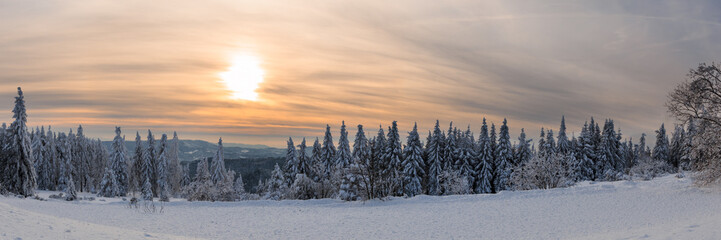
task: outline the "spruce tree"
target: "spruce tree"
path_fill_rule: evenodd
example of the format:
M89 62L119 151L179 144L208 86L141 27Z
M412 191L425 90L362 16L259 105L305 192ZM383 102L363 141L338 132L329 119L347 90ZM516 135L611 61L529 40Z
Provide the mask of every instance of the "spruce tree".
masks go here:
M529 161L532 156L531 143L530 145L531 139L527 140L525 132L523 128L522 128L520 134L518 138L518 144L516 148L515 155L517 155L513 158L515 159L514 164L516 165L520 165L525 163Z
M307 146L305 136L302 141L298 146L299 147L298 156L297 167L299 175L300 174L304 174L307 176L310 174L311 170L310 158L307 155Z
M443 141L442 137L443 133L439 125L439 121L437 120L432 134L426 146L428 171L427 175L428 183L428 195L441 195L442 193L440 178L439 178L443 171L442 167L443 161L442 157L443 153L443 147L440 143Z
M107 197L114 197L119 195L119 187L117 182L117 178L115 175L114 171L110 168L106 167L104 173L102 180L100 184L100 189L98 193L98 196Z
M336 149L334 145L330 127L331 126L327 125L323 143L321 157L321 161L323 164L323 178L328 179L333 171L336 152Z
M546 134L545 146L544 148L546 152L546 156L548 156L556 154L556 146L554 138L553 130L552 129L548 129L547 136Z
M60 168L59 185L58 190L62 190L66 196L66 200L71 201L77 199L76 187L75 187L73 174L75 174L74 168L72 162L72 147L69 140L65 134L66 133L60 133L58 137L57 155L60 162Z
M347 167L351 162L352 158L349 144L348 135L346 128L345 122L343 121L341 126L339 142L338 143L338 147L335 158L335 167L339 169L343 169Z
M594 150L591 144L591 139L590 126L586 122L582 129L581 134L578 139L577 161L578 163L575 170L575 180L579 181L590 180L595 180L593 158L594 154Z
M137 131L136 132L135 145L133 159L132 157L131 174L130 180L131 182L131 187L132 191L140 191L145 181L143 173L144 152L142 144L141 137Z
M177 132L174 131L172 140L170 142L168 149L166 149L167 155L169 162L168 171L169 169L169 176L168 178L172 193L177 195L180 191L181 187L180 181L181 182L183 176L182 171L182 167L180 163L179 154L180 149L179 148L180 141L178 137Z
M266 182L267 190L266 188L265 198L271 200L280 200L284 198L287 190L287 186L285 183L284 174L280 167L276 164L271 174L271 178Z
M142 178L146 178L151 185L152 196L157 196L158 193L154 190L158 189L157 184L157 170L156 168L158 160L157 159L157 155L155 147L155 140L152 132L148 129L147 144L143 157L143 164L147 164L143 168L143 174ZM145 188L145 186L142 187Z
M475 186L475 193L493 193L493 185L492 187L493 179L493 149L491 149L490 137L489 135L487 123L485 118L483 118L483 122L479 136L479 142L478 161L475 167L477 174Z
M423 187L421 184L422 176L426 174L424 173L423 148L417 129L417 124L414 124L413 130L409 134L407 137L407 142L402 163L403 167L403 178L404 192L406 196L411 197L422 193Z
M390 185L389 189L394 196L403 196L403 187L402 170L403 172L402 159L403 156L401 142L396 121L393 121L391 126L387 134L387 141L384 158L387 167L384 174L387 178Z
M567 135L566 131L565 116L562 116L562 119L560 127L557 138L558 138L557 145L557 152L564 155L567 155L571 149L569 145L570 144Z
M319 166L324 166L323 157L323 150L322 146L319 141L319 137L318 139L317 136L312 147L311 155L309 164L313 170L307 175L315 181L319 181L321 176L324 174L324 168Z
M677 125L674 130L673 137L670 144L669 155L669 163L674 169L678 170L683 157L685 153L684 153L686 145L685 146L686 138L686 134L684 129L682 125Z
M546 142L546 135L545 137L546 132L544 128L542 126L538 143L538 153L540 156L544 156L547 154L547 150L545 149L547 145Z
M456 161L457 157L456 155L458 146L457 136L453 127L453 122L451 122L448 130L446 134L446 138L444 151L443 164L442 168L446 171L452 171L456 169L454 165Z
M169 173L168 169L169 161L167 155L168 146L167 141L167 135L163 134L161 137L160 144L158 152L157 179L158 183L157 182L158 187L156 190L157 194L161 201L169 202L170 188L168 181Z
M10 126L8 137L3 148L5 158L2 162L4 166L0 166L4 173L2 177L2 185L7 191L27 197L33 195L36 187L37 187L36 174L34 166L35 159L32 152L30 137L28 136L27 117L23 93L20 87L18 87L18 95L15 99L15 106L13 110L13 115L14 121Z
M653 150L653 154L652 156L655 160L668 163L669 161L669 142L668 137L665 130L664 124L662 124L660 128L656 131L656 144Z
M499 138L498 143L496 155L496 170L494 186L497 193L498 192L508 189L510 183L509 179L512 172L512 167L510 161L512 157L512 147L510 141L510 137L506 119L504 119L503 124L500 128Z
M218 144L218 148L212 160L211 165L211 179L214 184L218 184L222 183L226 180L227 176L227 172L225 166L224 153L222 141L222 138L219 138Z
M116 178L114 181L118 188L116 192L117 196L125 196L129 190L128 169L127 156L127 152L124 140L121 136L121 128L116 126L115 131L116 135L113 141L112 146L112 152L110 158L110 166L109 170L113 171L112 175Z
M298 165L298 159L296 150L295 145L291 137L288 138L287 144L287 148L286 153L284 170L286 183L289 186L294 182L296 174L300 172Z

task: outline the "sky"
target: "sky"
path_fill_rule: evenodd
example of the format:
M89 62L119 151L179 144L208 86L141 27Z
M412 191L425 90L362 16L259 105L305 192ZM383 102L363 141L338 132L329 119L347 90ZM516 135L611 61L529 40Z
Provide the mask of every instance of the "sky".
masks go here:
M265 145L282 147L288 137L320 137L329 123L337 140L340 123L344 120L353 136L357 125L363 123L369 136L396 119L404 136L416 121L423 134L439 120L445 130L450 121L464 130L469 125L477 135L483 117L498 125L507 117L513 140L523 127L532 138L537 138L541 127L558 129L561 117L565 115L570 134L578 134L583 123L592 117L601 121L611 117L625 136L637 139L641 133L652 134L662 123L675 124L664 105L668 92L685 79L688 70L702 62L721 61L721 5L716 1L469 1L385 1L375 0L353 1L193 1L185 0L163 1L35 1L0 0L0 110L0 122L10 122L16 87L21 86L26 94L29 126L50 125L64 132L82 123L88 136L109 140L114 136L114 126L121 126L130 139L136 131L153 130L156 134L177 132L182 139L196 139ZM222 76L233 69L255 71L263 80L257 85L247 83L253 79L235 79L246 93L258 94L254 100L240 99ZM238 59L251 58L253 69L234 66Z

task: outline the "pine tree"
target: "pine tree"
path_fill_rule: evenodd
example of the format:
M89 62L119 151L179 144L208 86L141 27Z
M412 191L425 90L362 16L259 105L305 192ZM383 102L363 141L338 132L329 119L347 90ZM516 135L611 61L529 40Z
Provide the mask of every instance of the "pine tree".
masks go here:
M475 188L474 193L493 193L493 185L492 187L493 179L493 149L491 149L491 145L487 122L485 118L483 118L483 122L479 136L478 157L478 161L475 167L475 170L477 174L476 178Z
M41 142L43 141L40 130L36 126L36 129L31 136L33 136L31 140L32 154L34 158L34 168L36 171L36 180L38 183L38 188L45 188L41 183L46 182L40 177L39 173L43 171L43 169L45 158L43 154L45 152L43 143Z
M318 138L316 136L312 149L312 153L309 164L313 170L312 172L308 173L308 176L314 180L315 181L319 181L321 176L324 174L324 169L322 169L318 166L324 166L323 163L323 159L322 154L323 150Z
M467 186L471 189L466 189L465 193L473 193L473 185L475 182L476 170L475 172L476 160L476 154L474 150L474 145L473 145L469 136L465 134L455 134L457 137L457 146L455 155L456 157L456 161L454 164L454 168L460 175L463 178L468 182Z
M553 130L551 129L549 129L547 133L545 142L545 146L544 148L546 152L545 154L548 156L555 154L556 154L556 146L553 134Z
M409 134L407 138L407 144L404 152L402 166L403 164L403 178L404 192L406 196L411 197L423 193L421 182L424 174L423 148L417 129L417 124L414 124L413 130Z
M143 167L143 175L141 179L147 178L147 181L151 184L151 188L152 196L157 196L158 193L154 190L158 189L157 184L157 171L156 167L158 162L155 147L155 140L152 132L148 129L147 144L143 157L143 164L145 164ZM145 186L142 187L145 188Z
M442 157L443 153L443 147L440 142L443 142L442 136L443 134L439 125L439 121L437 120L431 137L426 145L428 173L427 172L428 180L428 194L433 195L441 195L442 193L441 185L439 176L441 175L443 170L442 167L443 161Z
M338 145L338 149L336 153L335 166L340 169L346 168L351 162L352 157L351 154L348 137L348 133L346 130L345 122L343 121L341 126L341 130Z
M375 169L375 166L372 162L371 155L372 153L370 144L366 136L362 125L358 124L352 154L354 167L356 167L358 173L356 177L360 186L360 191L365 190L365 194L367 198L374 198L375 185L376 177L371 174Z
M538 154L542 156L546 155L547 154L547 150L545 149L547 145L546 142L546 138L545 134L546 132L544 128L543 127L541 128L540 137L538 143Z
M271 200L280 200L284 198L287 187L285 183L284 174L280 167L276 164L271 174L271 178L266 182L267 190L266 188L265 198Z
M575 174L575 180L579 181L590 180L595 180L594 171L594 165L593 160L594 150L591 144L591 139L590 126L586 122L582 129L581 134L578 139L578 146L579 150L577 150L577 160L578 164L576 165Z
M130 179L132 191L140 191L145 181L143 173L144 151L142 146L141 137L137 131L136 132L134 154L132 160L131 171L131 175Z
M672 139L670 144L669 155L669 164L676 170L678 170L681 162L684 155L686 138L686 134L684 129L681 125L677 125L675 128Z
M10 126L8 139L3 147L3 152L6 157L2 161L4 166L0 166L4 171L2 178L1 186L10 192L27 197L33 195L34 191L37 186L36 175L34 165L35 159L32 153L31 143L28 134L27 117L23 93L20 87L18 87L18 97L15 97L15 106L13 110L13 114L14 121Z
M240 197L242 199L244 198L246 194L245 185L241 174L239 173L238 172L238 176L234 183L234 189L235 191Z
M307 175L311 173L311 166L310 159L307 155L307 148L306 141L305 137L304 137L300 145L298 145L299 149L298 154L298 162L297 166L299 175L300 174L305 174Z
M64 133L59 133L58 140L57 155L60 162L60 170L59 185L58 190L63 190L66 196L66 200L71 201L77 199L76 187L75 187L73 174L75 174L74 168L72 162L72 147L69 140Z
M368 164L368 168L369 174L375 181L371 183L375 185L374 190L373 196L383 197L388 195L388 189L383 189L385 182L383 174L383 170L388 167L385 161L385 153L387 142L385 133L382 126L379 126L379 130L376 137L371 141L373 142L371 150L371 158Z
M601 137L600 145L598 146L596 168L596 177L607 180L614 180L613 177L615 174L615 167L616 163L621 157L617 155L618 153L618 145L617 140L614 129L614 125L612 120L607 120L604 124L603 133Z
M661 162L669 162L669 142L668 137L665 130L664 124L662 124L660 128L656 131L657 136L656 137L656 144L653 150L653 159L654 159Z
M98 196L107 197L114 197L119 195L119 188L114 171L111 169L106 167L104 173L100 186L100 189L98 193Z
M565 116L562 116L562 119L558 135L557 150L558 153L565 155L567 155L571 149L569 145L570 144L567 136L566 131Z
M113 141L112 146L112 153L110 157L109 169L113 172L112 177L113 175L116 179L110 182L112 183L113 181L117 184L118 190L114 193L118 196L125 196L127 193L129 188L128 183L128 173L127 169L128 165L127 160L127 152L124 140L121 136L121 128L116 126L115 131L116 135Z
M520 134L518 138L518 144L516 148L515 155L517 155L513 158L515 159L514 164L516 165L520 165L525 163L529 161L532 156L531 143L530 145L531 140L527 140L525 132L523 128L522 128Z
M384 174L387 178L390 185L391 194L395 196L401 196L403 195L402 166L402 151L401 142L398 131L397 122L393 121L391 126L387 134L387 141L384 158L387 167Z
M57 167L57 159L55 139L54 135L50 127L49 127L47 132L42 134L43 142L43 153L44 159L42 162L42 167L38 171L38 185L40 189L49 190L55 190L57 186L57 177L56 173L60 167ZM42 131L44 133L44 127Z
M451 121L448 131L447 131L444 151L443 164L442 169L446 171L450 171L454 170L454 163L456 162L457 158L456 154L458 146L457 141L457 136L453 128L453 124Z
M496 155L496 170L494 186L497 193L498 192L508 189L510 181L510 176L512 172L512 167L510 163L512 156L512 147L510 141L510 137L506 119L504 119L503 124L500 129L498 144Z
M156 156L155 157L154 139L149 129L148 134L148 145L146 148L142 159L141 174L140 178L142 182L141 189L143 199L146 200L151 201L154 196L153 190L158 188L153 186L153 181L155 173L154 164Z
M222 138L220 138L218 142L218 148L214 157L211 163L211 179L215 185L224 182L227 177L227 172L225 166L224 153L223 149Z
M168 157L169 163L168 169L169 171L169 182L172 194L178 194L182 188L180 183L183 177L182 171L182 167L180 163L179 154L179 146L180 142L178 137L177 132L173 131L173 138L170 143L168 149L166 149L166 156Z
M328 179L333 171L336 152L336 149L334 145L332 136L329 125L327 125L323 143L321 157L321 161L323 164L323 178Z
M292 184L295 178L295 175L300 172L298 165L298 161L296 149L293 140L289 137L287 143L287 147L284 170L286 183L288 186Z
M161 137L160 144L158 152L158 160L157 171L158 187L156 190L157 194L161 201L165 202L169 201L170 189L169 182L168 184L169 170L168 172L169 161L167 157L167 135L163 134Z

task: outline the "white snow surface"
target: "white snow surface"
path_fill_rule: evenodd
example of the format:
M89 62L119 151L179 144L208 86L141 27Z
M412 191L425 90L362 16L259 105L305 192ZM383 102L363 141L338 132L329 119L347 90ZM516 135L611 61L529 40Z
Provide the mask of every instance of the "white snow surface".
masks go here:
M53 199L45 201L0 196L0 239L275 239L721 239L721 191L718 187L706 188L694 187L690 178L677 178L670 175L645 182L620 181L616 182L582 182L573 187L562 189L504 192L492 195L428 196L423 195L408 199L394 198L385 201L347 202L330 199L301 201L297 200L227 202L189 202L177 198L163 205L164 213L146 213L139 209L129 209L127 203L118 198L101 198L70 202ZM45 198L54 192L41 191L39 195Z

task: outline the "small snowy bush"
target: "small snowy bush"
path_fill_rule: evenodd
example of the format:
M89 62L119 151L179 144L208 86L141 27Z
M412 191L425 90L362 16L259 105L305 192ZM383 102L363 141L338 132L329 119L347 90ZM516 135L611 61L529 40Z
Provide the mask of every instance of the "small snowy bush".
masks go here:
M517 167L511 177L511 183L514 189L519 190L542 189L548 189L568 186L570 182L570 174L564 163L564 159L561 155L551 154L552 155L540 156L534 156L527 162Z
M670 169L667 163L663 161L659 161L652 158L648 156L643 156L638 160L638 164L637 164L631 168L630 173L632 179L650 180L656 177L658 177L666 173L668 169Z

